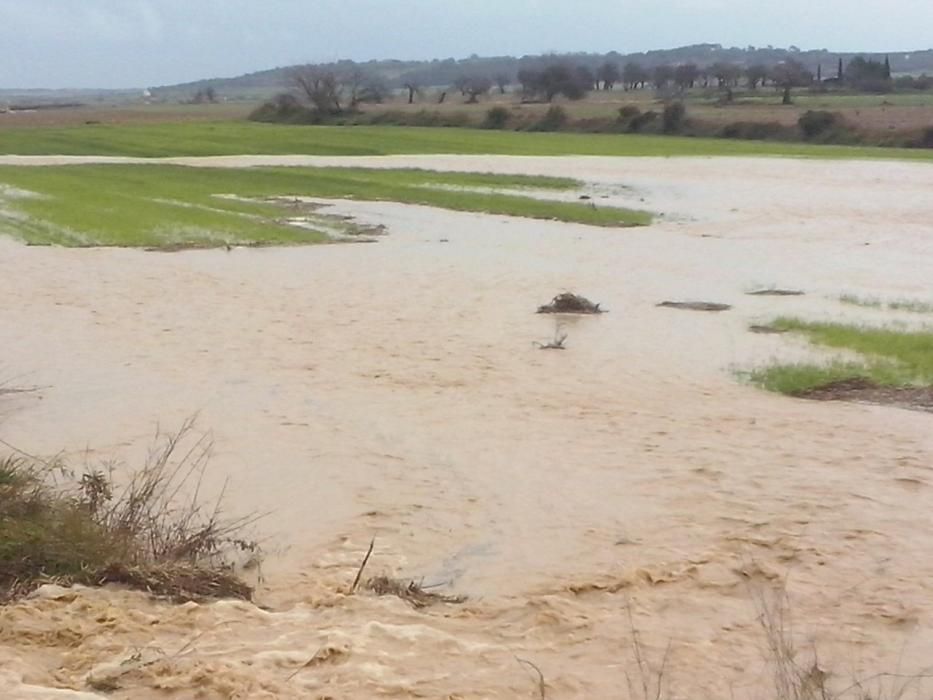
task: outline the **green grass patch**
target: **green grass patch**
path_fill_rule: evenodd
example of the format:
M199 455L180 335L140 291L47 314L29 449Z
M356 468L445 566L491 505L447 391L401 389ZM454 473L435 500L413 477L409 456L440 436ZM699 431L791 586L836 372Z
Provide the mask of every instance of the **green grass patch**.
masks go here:
M264 200L274 197L312 197L420 204L453 210L565 221L600 226L646 225L652 220L648 213L616 208L599 208L578 202L559 202L506 191L527 188L554 191L576 189L581 183L566 178L346 168L280 168L216 169L161 165L99 165L51 167L0 167L0 230L33 244L169 247L192 245L318 243L330 240L326 232L295 227L284 220L295 212L286 212L282 204Z
M854 352L862 356L863 360L850 362L838 361L821 364L780 364L749 372L749 380L766 389L792 395L798 394L842 380L856 378L866 379L880 386L933 386L933 330L914 331L833 323L808 322L797 319L781 317L771 324L775 329L803 334L812 342L824 347Z
M811 364L785 364L766 367L748 372L747 377L750 382L766 390L790 396L796 396L816 388L839 381L856 378L869 378L868 368L858 364L837 362L823 365Z
M23 128L0 130L0 154L35 155L101 155L150 157L264 154L350 155L369 156L404 154L455 154L649 156L787 156L821 158L868 158L933 160L933 150L813 145L808 144L629 134L540 133L504 132L476 129L379 126L296 126L231 121L133 125L88 125L64 128Z

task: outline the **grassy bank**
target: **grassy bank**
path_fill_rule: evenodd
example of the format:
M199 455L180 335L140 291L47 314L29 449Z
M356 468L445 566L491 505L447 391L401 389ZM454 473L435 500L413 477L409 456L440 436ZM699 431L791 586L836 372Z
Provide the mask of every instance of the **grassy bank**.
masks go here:
M792 318L778 318L771 326L778 330L803 334L812 342L823 347L857 353L862 358L854 361L839 361L822 364L778 364L751 372L750 379L765 389L789 395L800 395L815 389L850 379L862 379L881 387L933 386L933 331L912 331L832 323L814 323Z
M349 155L452 154L642 156L784 156L847 159L895 159L933 161L933 150L811 145L807 144L631 134L538 133L493 131L478 129L380 126L295 126L232 121L138 125L89 125L65 128L24 128L0 130L0 154L35 155L103 155L149 157L267 154Z
M571 179L401 170L397 171L331 168L205 169L158 165L107 165L30 168L0 167L0 230L32 244L141 246L156 247L196 245L320 243L331 239L323 226L347 228L347 222L315 219L307 208L295 208L268 200L275 197L310 197L397 202L426 205L455 210L565 221L600 226L646 225L652 218L646 213L615 208L599 208L578 202L562 202L526 196L516 189L567 191L581 186ZM288 223L288 218L311 216L302 229Z
M249 520L223 520L216 505L180 497L182 492L198 492L210 447L206 439L194 436L189 421L177 433L160 437L149 461L118 484L110 472L89 470L77 475L62 465L15 457L0 458L0 603L8 602L44 583L97 585L117 583L182 600L222 597L251 598L252 590L233 573L228 558L230 550L248 551L258 556L258 545L239 538Z

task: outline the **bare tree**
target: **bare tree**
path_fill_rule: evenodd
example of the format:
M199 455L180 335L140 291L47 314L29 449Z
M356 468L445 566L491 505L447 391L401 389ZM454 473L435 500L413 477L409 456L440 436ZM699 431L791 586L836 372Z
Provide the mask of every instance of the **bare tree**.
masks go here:
M404 83L404 87L408 92L408 104L413 104L416 96L421 95L421 86L416 80L409 79Z
M341 84L339 78L334 72L325 70L314 66L309 66L296 70L292 76L293 82L302 92L318 113L325 115L338 114L342 112L341 99Z
M783 90L782 104L788 105L793 103L791 91L795 87L803 87L811 84L813 80L813 74L797 61L789 60L773 66L771 72L771 77L775 84Z

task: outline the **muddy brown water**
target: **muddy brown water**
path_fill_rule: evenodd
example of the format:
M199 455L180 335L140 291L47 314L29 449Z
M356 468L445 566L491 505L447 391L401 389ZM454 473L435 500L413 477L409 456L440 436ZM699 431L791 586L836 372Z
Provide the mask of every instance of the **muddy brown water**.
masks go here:
M759 615L762 602L784 587L802 660L815 648L834 684L882 672L918 673L933 659L933 473L931 416L887 407L801 401L765 394L736 381L733 371L779 358L804 359L819 354L792 336L751 334L746 327L785 313L817 318L923 323L922 318L844 306L833 300L844 291L886 297L930 297L933 245L933 167L915 164L786 160L408 157L381 159L284 159L290 163L398 166L572 175L586 180L596 202L636 205L665 214L652 228L616 230L451 212L387 203L333 203L333 211L389 228L377 245L152 254L133 250L35 248L0 239L0 287L4 374L45 388L38 394L6 397L0 438L33 451L84 460L141 458L157 424L170 429L195 412L216 443L207 490L227 484L227 511L268 511L260 527L270 552L255 606L237 602L174 606L118 590L43 590L41 595L0 611L0 695L13 698L288 698L329 697L540 698L535 663L551 698L640 698L643 694L633 642L635 626L650 674L662 665L666 698L772 698L774 686ZM372 536L377 542L369 573L409 577L470 598L466 604L416 610L394 597L344 596ZM555 319L534 312L564 289L602 303L611 314L560 320L568 336L565 353L540 352L533 343L554 337ZM654 305L669 299L711 298L734 306L727 314L672 313ZM745 292L771 286L807 289L805 297L750 297ZM247 165L274 159L206 159L205 164ZM108 694L87 684L99 678L117 678Z

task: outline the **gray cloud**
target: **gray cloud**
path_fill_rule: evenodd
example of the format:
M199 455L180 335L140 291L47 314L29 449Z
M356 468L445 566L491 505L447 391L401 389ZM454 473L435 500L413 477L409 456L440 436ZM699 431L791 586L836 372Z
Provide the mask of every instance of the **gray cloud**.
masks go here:
M338 59L411 58L538 53L544 51L637 51L703 42L737 45L768 45L845 50L901 50L930 48L933 4L930 0L891 0L880 10L881 3L853 3L849 0L782 0L574 0L468 0L459 4L435 0L133 0L0 0L0 45L5 49L0 64L0 87L135 87L230 75L293 63Z

